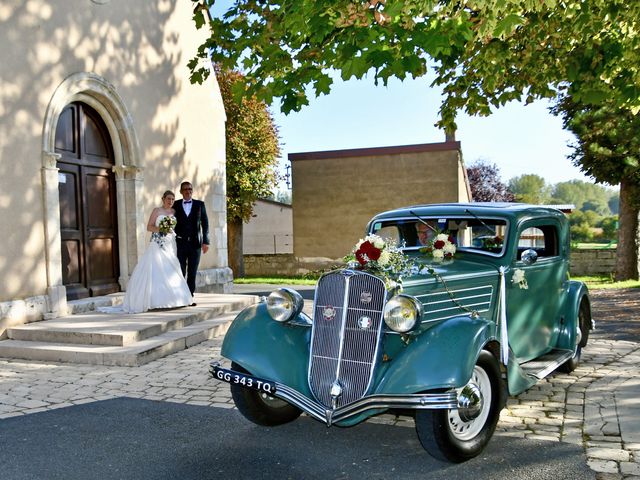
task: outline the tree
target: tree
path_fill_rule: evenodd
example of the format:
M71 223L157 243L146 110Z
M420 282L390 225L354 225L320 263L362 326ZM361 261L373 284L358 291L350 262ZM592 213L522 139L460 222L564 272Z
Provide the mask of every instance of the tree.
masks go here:
M423 77L430 68L435 75L434 84L443 87L444 98L440 111L440 127L455 129L455 115L459 110L484 115L512 100L554 98L561 90L586 103L601 103L606 100L628 111L640 110L640 88L636 80L640 74L640 2L623 0L469 0L462 2L439 0L323 0L305 1L271 0L237 0L220 17L211 17L210 10L216 0L193 0L195 26L209 28L209 36L199 47L196 56L189 63L192 82L201 82L208 75L208 61L219 62L227 68L243 68L250 92L269 104L278 97L283 112L296 111L308 103L308 94L328 94L333 83L329 71L337 71L343 79L369 77L376 83L386 83L389 77Z
M514 197L505 184L501 181L499 169L496 164L491 164L484 160L478 160L466 169L473 200L479 202L510 202L514 201Z
M234 100L232 91L242 91L244 87L244 77L239 73L216 66L215 70L227 116L226 131L227 232L229 264L237 278L244 276L242 241L243 222L249 222L255 201L259 198L270 195L277 180L275 169L280 152L278 132L276 127L265 103L250 96L244 96L240 103Z
M545 179L539 175L531 174L524 174L509 180L508 185L509 190L515 195L515 201L532 204L548 204L551 197L551 188L546 183Z
M593 210L602 215L611 215L608 203L611 192L603 186L580 180L570 180L572 181L560 182L554 185L552 191L552 198L554 203L569 204L574 204L577 210Z
M639 279L639 256L638 251L640 244L639 232L640 196L640 116L618 107L613 103L598 106L586 105L569 96L564 96L554 108L555 113L563 117L564 126L575 134L577 140L572 146L571 160L584 172L598 181L620 186L618 243L616 255L616 280Z

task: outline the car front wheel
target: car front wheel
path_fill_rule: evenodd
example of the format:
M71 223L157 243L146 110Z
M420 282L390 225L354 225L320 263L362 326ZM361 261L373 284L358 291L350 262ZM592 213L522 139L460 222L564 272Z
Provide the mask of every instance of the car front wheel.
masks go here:
M243 416L252 422L264 426L276 426L288 423L298 418L302 414L301 410L285 401L262 392L245 388L238 385L230 384L232 397L237 408ZM236 363L232 363L231 368L236 371L249 374L246 370Z
M417 434L422 445L429 454L441 460L447 460L458 463L471 459L481 453L490 440L495 430L503 404L502 397L504 393L498 362L488 351L482 351L478 359L469 382L458 391L459 398L467 399L460 408L447 410L417 410L415 420Z

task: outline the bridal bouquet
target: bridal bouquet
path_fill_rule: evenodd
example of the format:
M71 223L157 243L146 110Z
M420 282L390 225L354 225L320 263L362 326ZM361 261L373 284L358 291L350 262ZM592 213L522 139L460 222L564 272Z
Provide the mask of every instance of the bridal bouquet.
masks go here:
M159 233L165 235L171 233L176 225L177 222L174 216L165 216L159 223Z

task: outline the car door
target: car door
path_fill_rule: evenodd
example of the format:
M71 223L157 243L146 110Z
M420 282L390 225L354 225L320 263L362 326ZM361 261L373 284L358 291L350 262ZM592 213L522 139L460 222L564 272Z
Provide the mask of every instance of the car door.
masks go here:
M517 241L517 254L513 258L510 271L506 274L506 303L508 331L510 346L520 363L536 358L550 351L556 343L560 327L560 304L567 271L567 263L562 251L560 237L561 230L559 222L555 219L538 219L524 222L518 226ZM538 259L529 264L522 259L522 253L528 250L535 250Z

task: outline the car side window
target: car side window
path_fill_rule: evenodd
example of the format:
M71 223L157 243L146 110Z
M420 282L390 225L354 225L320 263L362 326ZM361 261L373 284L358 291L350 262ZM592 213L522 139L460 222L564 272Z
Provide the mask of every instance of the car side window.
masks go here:
M553 225L543 225L524 229L519 236L517 246L518 254L517 259L521 259L522 252L529 249L535 250L539 258L545 258L554 257L559 255L559 245L557 228Z

